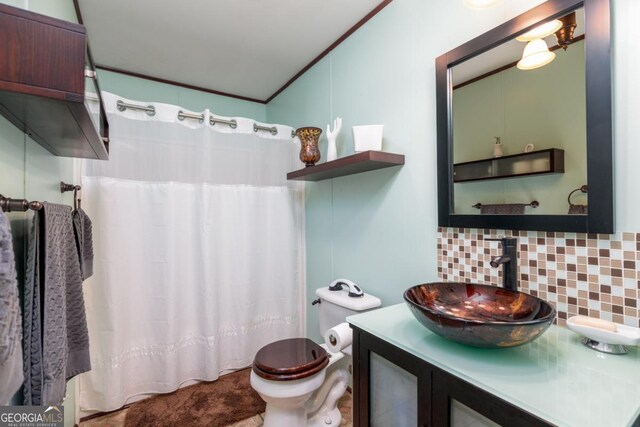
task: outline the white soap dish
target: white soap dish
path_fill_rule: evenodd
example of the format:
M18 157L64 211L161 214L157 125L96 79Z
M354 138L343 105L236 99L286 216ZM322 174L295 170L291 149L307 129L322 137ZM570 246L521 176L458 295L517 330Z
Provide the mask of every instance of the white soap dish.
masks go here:
M640 328L633 327L615 323L600 319L596 319L583 316L573 316L567 320L567 327L571 330L585 337L581 342L589 348L605 353L616 354L626 354L627 350L626 345L635 346L640 345Z

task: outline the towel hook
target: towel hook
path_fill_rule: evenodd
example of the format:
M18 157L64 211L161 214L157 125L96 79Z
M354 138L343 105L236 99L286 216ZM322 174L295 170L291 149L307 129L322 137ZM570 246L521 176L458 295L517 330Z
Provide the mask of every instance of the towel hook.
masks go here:
M581 187L577 188L570 192L567 199L568 203L570 206L574 206L575 205L571 202L571 198L573 194L579 191L586 194L587 192L588 194L588 186L586 185L582 185Z
M81 205L81 201L78 197L78 193L81 189L80 185L69 184L62 181L60 183L60 189L61 193L64 193L69 191L73 191L74 206L74 210L76 210L80 209Z

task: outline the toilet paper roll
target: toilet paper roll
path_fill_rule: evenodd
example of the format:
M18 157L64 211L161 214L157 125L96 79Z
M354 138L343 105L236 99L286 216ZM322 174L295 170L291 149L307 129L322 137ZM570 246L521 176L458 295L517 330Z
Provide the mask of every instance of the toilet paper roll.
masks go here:
M325 342L331 352L337 353L352 344L352 330L348 323L344 322L335 326L327 331L324 336Z

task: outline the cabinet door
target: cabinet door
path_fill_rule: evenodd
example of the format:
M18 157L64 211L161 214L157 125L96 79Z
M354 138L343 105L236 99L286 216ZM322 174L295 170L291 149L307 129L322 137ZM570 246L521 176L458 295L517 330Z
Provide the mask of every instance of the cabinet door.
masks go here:
M415 427L418 423L418 378L414 375L374 352L370 352L369 357L369 425L373 427Z
M452 427L500 427L500 424L498 424L479 413L470 408L457 400L452 398L450 401L449 413L450 419L448 424Z
M108 152L109 133L108 124L104 107L104 103L98 80L97 73L89 45L87 46L86 55L85 78L85 105L90 114L92 123L102 139Z
M89 116L94 126L99 133L101 137L103 136L102 119L104 113L102 109L101 96L97 83L95 70L86 67L85 74L85 105L89 113Z
M431 370L417 358L365 332L354 329L354 426L406 427L430 426L431 388Z
M433 371L433 427L490 427L505 426L534 427L549 426L549 424L531 414L468 383L438 369Z

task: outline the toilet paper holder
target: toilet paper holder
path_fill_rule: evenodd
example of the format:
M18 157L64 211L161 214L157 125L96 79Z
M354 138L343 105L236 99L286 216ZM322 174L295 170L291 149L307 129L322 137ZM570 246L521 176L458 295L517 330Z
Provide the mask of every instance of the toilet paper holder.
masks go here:
M351 346L352 342L352 332L351 328L347 322L343 322L327 330L323 337L326 345L327 345L330 352L336 353L341 351L346 348Z
M329 334L329 341L332 346L335 346L337 344L337 340L335 336L333 334Z

